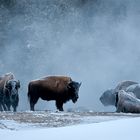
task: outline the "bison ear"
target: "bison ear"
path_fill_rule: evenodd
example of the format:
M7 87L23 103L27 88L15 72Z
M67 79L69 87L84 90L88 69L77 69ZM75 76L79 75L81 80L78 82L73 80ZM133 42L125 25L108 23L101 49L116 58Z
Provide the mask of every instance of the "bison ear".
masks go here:
M17 87L20 88L20 81L18 79L17 83Z

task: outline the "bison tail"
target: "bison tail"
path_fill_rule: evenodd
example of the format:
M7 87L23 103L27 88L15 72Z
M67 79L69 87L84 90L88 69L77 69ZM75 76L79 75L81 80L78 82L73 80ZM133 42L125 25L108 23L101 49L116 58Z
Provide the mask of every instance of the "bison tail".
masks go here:
M28 86L28 92L27 94L28 98L29 103L30 101L30 83Z
M30 96L29 91L27 95L28 96L28 100L30 103Z

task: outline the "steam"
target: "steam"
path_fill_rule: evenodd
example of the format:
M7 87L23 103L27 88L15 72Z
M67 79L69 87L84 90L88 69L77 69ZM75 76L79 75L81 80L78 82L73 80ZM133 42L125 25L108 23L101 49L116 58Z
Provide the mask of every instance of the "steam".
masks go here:
M73 80L82 82L79 95L80 97L78 101L75 105L68 103L64 105L64 109L72 107L72 108L81 107L87 108L96 111L107 111L108 109L102 106L99 100L100 95L108 88L114 88L119 81L126 80L133 80L139 82L140 60L140 53L139 40L140 34L139 19L139 8L140 2L136 0L133 1L129 0L106 0L108 1L100 0L41 0L43 1L35 0L12 0L6 3L3 0L0 4L0 73L3 74L10 71L14 73L17 79L21 80L20 101L19 110L25 110L30 109L27 100L27 86L29 81L47 75L66 75L71 76ZM46 103L40 101L40 104L38 103L36 108L43 110L53 108L50 102Z

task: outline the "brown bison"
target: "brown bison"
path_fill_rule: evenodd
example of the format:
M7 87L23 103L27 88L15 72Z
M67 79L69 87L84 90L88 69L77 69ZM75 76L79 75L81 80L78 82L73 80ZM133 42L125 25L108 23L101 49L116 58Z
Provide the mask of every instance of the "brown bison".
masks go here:
M18 90L20 87L20 82L16 80L13 74L12 73L8 73L0 77L0 111L10 111L10 107L12 106L14 111L16 111L17 105L18 107L19 98L18 94Z
M78 94L81 83L76 82L71 79L70 77L60 76L50 76L37 80L31 81L28 86L28 96L30 104L30 108L33 112L34 111L34 107L40 97L43 100L48 100L46 101L55 100L56 102L56 106L59 111L63 111L63 104L70 100L72 100L74 104L75 103L79 97Z

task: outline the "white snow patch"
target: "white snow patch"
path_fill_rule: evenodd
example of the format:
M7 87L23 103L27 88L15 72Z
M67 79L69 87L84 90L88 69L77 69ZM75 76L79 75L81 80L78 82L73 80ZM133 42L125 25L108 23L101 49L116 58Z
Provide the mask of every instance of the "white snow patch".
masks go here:
M3 129L16 130L23 130L30 129L34 127L36 127L31 124L27 123L19 123L13 120L0 120L0 130L2 128Z
M95 139L102 140L125 140L130 140L134 139L135 140L139 140L140 136L139 129L140 131L140 117L136 117L138 118L131 118L109 121L98 123L86 124L82 124L73 126L61 127L57 128L37 129L21 130L17 131L3 130L1 128L0 133L0 137L3 138L5 139L3 140L11 140L9 139L18 140L32 140L30 139L37 140L39 139L44 140L48 139L51 140L80 140L91 140ZM17 124L12 123L15 125Z

